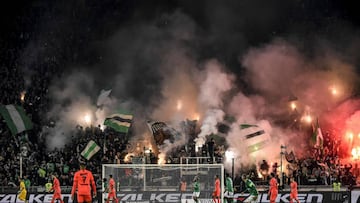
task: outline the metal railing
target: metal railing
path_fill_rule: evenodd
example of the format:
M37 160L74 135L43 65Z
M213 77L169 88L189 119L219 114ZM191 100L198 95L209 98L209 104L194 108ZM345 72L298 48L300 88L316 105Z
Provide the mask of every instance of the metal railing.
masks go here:
M180 164L205 164L216 163L216 158L214 157L212 157L212 163L211 161L211 157L180 157Z

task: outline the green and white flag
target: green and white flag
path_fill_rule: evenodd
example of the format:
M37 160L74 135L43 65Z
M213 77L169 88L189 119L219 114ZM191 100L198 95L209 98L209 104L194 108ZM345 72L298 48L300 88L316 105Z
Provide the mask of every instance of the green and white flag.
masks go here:
M91 139L85 148L81 153L81 154L85 159L90 160L92 156L96 154L100 149L100 147L92 140Z
M252 127L259 127L257 125L245 124L240 124L240 129L244 129Z
M2 116L10 130L13 135L15 135L21 132L32 129L33 125L30 119L26 114L24 110L21 106L15 105L0 105L0 115Z
M247 124L242 124L238 127L240 127L240 136L242 136L244 140L246 146L249 153L252 153L260 150L267 147L269 144L270 140L270 136L269 134L265 132L265 130L261 128L257 125Z
M104 124L105 125L114 129L115 131L123 133L128 133L128 131L131 125L133 117L134 116L129 113L117 113L111 115L105 119Z

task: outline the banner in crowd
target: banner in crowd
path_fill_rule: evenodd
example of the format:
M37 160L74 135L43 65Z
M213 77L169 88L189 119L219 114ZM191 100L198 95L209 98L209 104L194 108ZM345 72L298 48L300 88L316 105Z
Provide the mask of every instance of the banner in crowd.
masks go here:
M314 126L313 124L313 128L312 141L314 143L314 147L317 148L323 148L323 138L324 140L322 133L319 123L318 118L316 121L316 125Z
M286 150L285 155L285 157L288 162L291 163L295 163L296 159L294 152L292 150L289 154Z
M353 190L351 192L351 203L360 203L360 188L357 188Z
M135 192L119 192L118 196L122 203L126 203L141 202L145 203L160 202L164 202L169 203L174 202L192 202L192 193L168 192L139 192L133 191ZM314 203L343 203L348 202L349 194L347 191L341 192L328 192L320 191L318 192L299 192L298 196L299 202ZM201 191L200 193L199 202L209 202L209 203L213 202L211 195L212 195L212 191ZM234 193L234 202L238 203L247 202L250 195L245 193ZM276 202L281 203L286 203L290 202L289 198L291 193L280 192L277 197ZM267 192L260 192L260 193L256 202L266 203L270 203ZM358 200L353 202L360 201Z
M249 153L255 152L264 148L267 146L270 140L270 136L269 134L265 132L265 130L256 125L246 124L241 124L240 127L240 136L242 136L245 141Z
M96 143L95 141L91 140L90 140L85 148L81 153L81 154L85 159L90 160L92 156L96 154L100 149L100 148Z
M120 113L113 114L106 118L103 125L113 128L115 131L123 133L128 133L128 131L130 127L132 122L133 116L132 114L123 112L118 112Z
M10 130L13 135L15 135L24 131L32 129L33 125L30 119L26 114L24 110L21 106L15 105L0 105L0 115L2 116Z
M183 202L192 203L192 192L187 192L183 193L176 191L129 191L123 192L121 191L116 193L120 203L176 203ZM313 203L360 203L360 191L351 191L351 195L349 191L334 192L326 191L312 191L310 192L299 192L298 197L300 202ZM53 194L43 193L30 193L28 200L29 203L50 203L52 198ZM0 194L0 203L24 203L17 198L17 194L15 191L14 193ZM211 203L212 201L211 195L213 191L201 191L200 194L199 203ZM234 193L234 202L239 203L245 202L249 198L249 194L243 193ZM276 202L279 203L289 203L289 198L290 194L287 192L280 192L277 197ZM269 203L269 197L267 192L260 192L257 202L265 203ZM70 199L71 195L67 193L61 195L65 203L70 203L77 202ZM93 202L95 201L100 203L103 202L103 195L98 192L97 197Z
M157 145L162 145L164 141L164 140L172 138L176 132L175 130L169 127L166 123L159 121L147 121L147 126L148 124L149 129L152 134Z

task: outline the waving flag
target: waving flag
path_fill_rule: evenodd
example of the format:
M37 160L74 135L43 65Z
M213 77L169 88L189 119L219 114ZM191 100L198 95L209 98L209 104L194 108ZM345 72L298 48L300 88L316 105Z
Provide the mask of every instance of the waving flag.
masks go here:
M90 160L92 156L96 154L100 149L100 147L92 140L90 140L85 148L81 153L81 154L85 159Z
M129 113L120 113L122 112L115 114L111 115L105 119L104 124L105 125L114 129L115 131L123 133L128 133L130 127L132 122L133 117L134 116Z
M246 124L241 124L240 127L240 134L244 139L249 152L252 153L262 149L269 145L268 144L270 140L270 135L265 132L264 129L263 129L256 125Z
M292 150L289 154L286 150L285 155L285 157L288 162L290 163L294 163L296 159L295 156L295 155Z
M259 127L257 125L245 124L240 124L240 129L244 129L252 127Z
M97 102L97 106L100 106L104 104L109 98L109 96L112 90L111 89L109 90L101 90L100 95L98 97Z
M32 129L33 125L30 119L26 114L24 110L21 106L13 105L0 105L0 115L2 116L10 130L13 135L17 134L24 131Z
M313 126L312 142L315 143L314 146L316 148L323 148L323 137L321 129L319 125L319 122L317 118L316 125L317 126Z
M163 144L164 140L169 138L170 136L164 132L167 127L166 123L157 121L147 121L147 126L148 124L149 129L153 136L156 143L156 144L160 145Z
M165 122L157 121L147 121L147 126L148 126L150 131L152 134L157 145L159 145L163 144L165 140L169 140L172 144L175 141L180 139L181 135L181 133L171 126L166 124Z

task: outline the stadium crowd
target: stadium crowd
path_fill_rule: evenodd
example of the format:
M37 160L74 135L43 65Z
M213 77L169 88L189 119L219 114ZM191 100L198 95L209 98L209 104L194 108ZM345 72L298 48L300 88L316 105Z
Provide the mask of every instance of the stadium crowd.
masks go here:
M1 148L0 155L0 178L0 185L14 187L18 184L16 180L20 172L19 154L25 145L28 152L23 161L22 173L31 181L32 185L44 185L48 180L48 175L54 173L58 175L62 185L71 185L73 174L77 169L79 154L89 140L93 140L101 146L106 146L106 151L102 150L90 160L88 166L93 172L96 179L101 180L101 163L126 163L125 156L128 152L129 141L127 136L119 136L118 133L108 128L103 130L98 126L85 127L76 126L72 140L64 148L47 151L45 136L41 133L44 126L48 125L49 121L45 120L44 114L49 104L48 86L51 78L58 73L56 67L61 65L55 60L47 60L41 63L37 63L37 67L31 79L32 83L27 89L26 96L21 98L26 85L17 61L19 52L22 47L13 47L4 41L0 41L3 60L0 61L1 68L0 73L1 78L0 85L1 92L0 103L4 105L15 104L23 106L34 125L32 130L13 136L2 118L0 125L0 144ZM356 178L360 175L358 164L350 165L343 164L338 157L335 150L328 150L331 145L329 140L320 154L318 150L314 150L313 156L299 159L292 158L284 171L286 179L294 175L300 184L329 185L338 178L344 185L356 185ZM217 144L212 140L208 140L207 145L196 153L194 143L190 143L185 147L176 149L168 158L167 163L180 163L182 157L215 157L206 161L212 164L212 160L220 163L224 154L224 145ZM234 174L251 173L253 179L260 183L264 180L262 172L274 172L279 175L279 166L259 165L242 167L241 171ZM157 163L157 157L152 152L149 159L144 159L148 163ZM241 182L240 177L237 177L235 182ZM145 156L143 153L138 156Z
M79 154L89 140L93 140L101 146L106 146L106 151L101 150L88 164L89 169L93 171L96 179L101 180L101 163L125 163L125 156L128 152L129 141L127 136L119 136L117 132L110 129L101 130L99 126L84 127L76 126L72 140L64 148L47 151L45 136L41 134L43 127L48 124L43 115L49 105L48 92L48 86L50 79L56 72L57 68L50 68L58 65L55 60L49 60L37 64L36 72L33 76L31 86L27 88L26 97L22 98L26 83L17 63L17 49L21 49L21 47L10 48L9 44L2 41L1 51L3 58L0 62L2 67L0 71L1 80L0 87L2 94L0 101L2 105L15 104L23 106L34 125L31 131L23 132L15 136L12 135L3 119L0 123L0 144L1 148L0 159L0 181L1 186L9 186L14 187L18 184L16 180L20 172L19 156L24 146L28 151L23 160L22 173L31 180L32 185L44 185L48 180L49 174L56 173L62 185L71 185L73 174L77 169ZM356 178L359 177L360 170L357 164L351 165L342 164L334 150L329 150L329 143L322 152L315 150L313 156L300 159L292 159L284 171L286 179L292 176L296 177L300 185L306 184L329 185L338 178L344 185L356 185ZM195 147L192 142L186 147L175 150L168 158L167 163L180 163L182 157L215 157L206 162L221 162L224 155L224 146L209 140L206 147L202 148L199 152L195 152ZM260 171L280 173L278 166L260 165L245 167L235 174L251 173L254 180L261 182L264 178ZM157 163L157 157L152 153L150 159L145 159L147 163Z
M62 185L67 186L71 185L74 172L78 169L78 163L81 152L89 140L93 140L103 147L105 142L106 150L100 150L88 163L88 167L94 174L96 180L101 181L101 164L106 163L125 164L123 163L131 164L131 160L125 160L128 152L129 144L128 140L126 136L119 136L118 133L108 128L101 130L100 127L85 127L77 126L71 140L70 144L66 144L64 148L47 151L45 139L39 136L35 139L25 132L13 137L10 133L5 123L1 121L1 132L0 145L2 146L0 154L0 163L3 167L0 170L0 182L1 186L17 187L17 177L20 172L20 155L23 156L23 160L22 173L30 180L32 185L44 186L48 179L50 174L57 174ZM285 181L291 176L295 176L300 185L331 185L333 181L340 180L343 185L355 185L360 170L357 164L342 164L336 155L324 154L322 160L319 160L319 156L296 159L296 157L287 157L287 167L283 169ZM240 171L236 171L236 174L251 174L251 178L259 184L267 184L268 180L268 173L273 172L280 175L279 165L275 162L272 166L265 160L257 165L243 166ZM195 152L193 144L188 147L184 147L177 149L167 158L167 163L180 163L181 157L209 157L208 146L204 147L200 152ZM152 163L157 163L157 157L152 152L149 156L144 153L134 154L134 158L143 158L141 162ZM224 155L224 147L215 143L214 150L214 158L215 162L221 163ZM239 185L241 181L239 177L235 177L235 185ZM213 163L211 159L207 158L203 163ZM26 154L21 153L25 146L27 150Z

